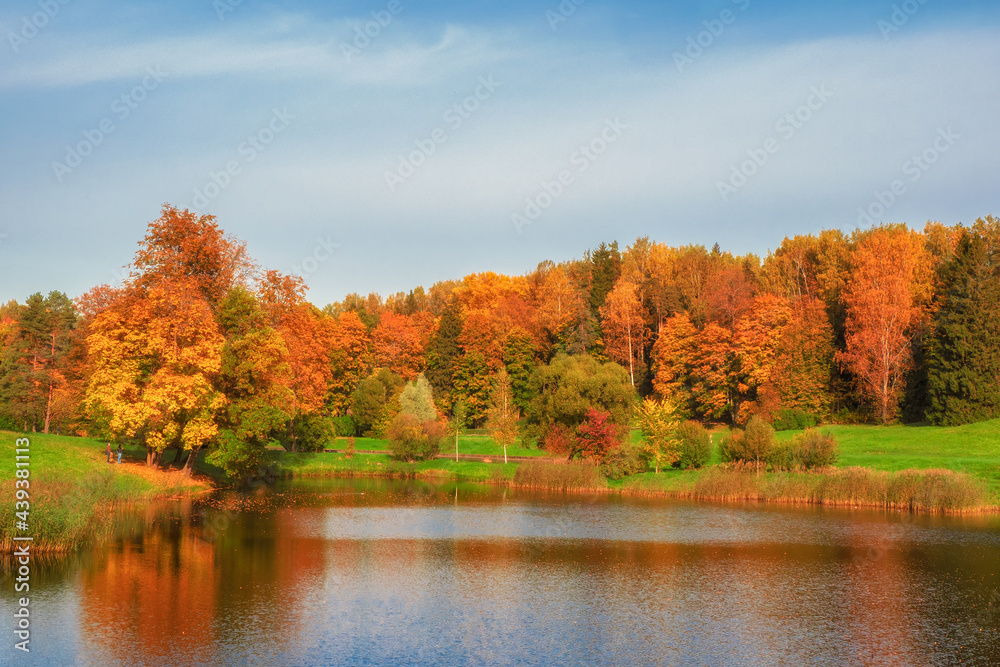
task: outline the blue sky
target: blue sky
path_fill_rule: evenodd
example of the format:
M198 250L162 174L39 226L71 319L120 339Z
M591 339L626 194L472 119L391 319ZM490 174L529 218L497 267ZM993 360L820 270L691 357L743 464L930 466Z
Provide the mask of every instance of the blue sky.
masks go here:
M266 267L304 274L313 302L321 306L352 292L385 294L485 270L523 274L545 259L565 260L610 239L626 245L640 235L675 245L697 243L764 255L786 235L885 222L967 222L1000 209L996 204L1000 126L995 120L1000 88L1000 2L766 2L759 0L688 2L433 2L425 0L272 3L255 1L91 2L84 0L7 0L0 13L0 301L56 289L75 296L100 283L113 282L163 202L214 214Z

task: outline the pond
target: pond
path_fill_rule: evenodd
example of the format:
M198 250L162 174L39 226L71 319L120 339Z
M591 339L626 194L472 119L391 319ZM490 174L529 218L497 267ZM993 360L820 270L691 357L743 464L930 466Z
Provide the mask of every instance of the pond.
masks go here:
M122 519L119 539L63 559L31 563L31 655L15 650L13 629L0 650L2 664L117 665L537 664L906 665L998 664L1000 657L1000 521L997 517L929 517L867 511L749 505L714 505L612 496L548 494L491 487L386 480L328 479L276 483L247 494L221 491L198 499L157 504ZM9 566L4 573L0 612L11 629L16 600Z

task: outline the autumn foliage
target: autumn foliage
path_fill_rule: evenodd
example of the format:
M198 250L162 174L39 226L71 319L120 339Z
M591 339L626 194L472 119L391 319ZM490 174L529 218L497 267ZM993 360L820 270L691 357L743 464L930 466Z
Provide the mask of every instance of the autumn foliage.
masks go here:
M615 242L601 244L577 261L549 262L519 277L485 271L396 294L351 294L321 309L307 300L305 280L258 267L242 242L227 234L214 217L166 206L148 226L120 286L99 285L73 301L58 291L0 305L0 428L63 431L145 445L148 463L187 467L203 451L234 477L257 474L268 446L321 450L336 418L358 432L416 442L431 433L401 416L404 386L420 377L423 410L452 416L459 405L467 428L488 428L501 442L540 446L562 456L600 460L617 451L627 428L645 418L651 468L704 461L704 433L684 421L724 422L758 434L790 413L814 422L834 419L892 421L907 415L949 425L1000 414L998 317L1000 222L990 216L969 227L930 223L920 232L900 225L786 237L764 258L694 245L673 247L642 237L623 249ZM680 441L693 443L688 457Z

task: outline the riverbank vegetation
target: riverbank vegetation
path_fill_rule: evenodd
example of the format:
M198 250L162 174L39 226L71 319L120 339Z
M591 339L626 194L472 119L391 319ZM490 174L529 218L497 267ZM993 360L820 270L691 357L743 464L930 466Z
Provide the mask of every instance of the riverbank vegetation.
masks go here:
M0 431L0 451L11 452L9 464L0 468L0 487L4 501L0 505L0 550L10 552L14 535L32 536L32 549L38 552L72 550L84 542L102 538L110 528L112 518L119 509L149 501L205 491L214 487L210 480L202 476L150 468L144 465L144 451L137 447L129 448L121 464L108 464L104 443L93 439L41 434L17 434ZM15 530L15 481L13 459L14 440L26 436L30 441L27 467L29 471L27 529Z

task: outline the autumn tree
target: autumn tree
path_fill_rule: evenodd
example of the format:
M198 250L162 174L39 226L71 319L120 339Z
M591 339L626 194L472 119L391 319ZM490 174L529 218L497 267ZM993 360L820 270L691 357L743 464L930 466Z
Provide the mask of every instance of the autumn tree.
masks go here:
M669 398L685 406L691 402L691 374L693 366L695 341L698 335L698 331L685 311L665 320L653 350L654 375L653 382L654 391L662 398Z
M507 463L507 448L513 445L518 435L518 422L520 418L519 411L514 401L514 397L510 379L505 369L501 368L496 377L487 416L486 427L488 435L496 442L502 445L504 450L504 462Z
M292 402L288 410L291 416L285 432L280 439L283 445L295 452L298 447L297 422L315 420L325 404L332 379L331 359L333 320L304 300L304 283L299 277L284 275L276 271L265 271L258 287L258 298L269 325L279 333L288 350L288 361L292 375Z
M165 204L161 210L161 216L148 225L146 236L140 243L131 267L131 278L141 287L148 287L159 282L186 282L214 309L231 289L237 285L248 286L256 275L256 265L250 260L244 243L227 236L212 215L200 215Z
M680 457L680 442L678 430L685 416L679 405L670 399L656 400L652 398L646 398L637 410L637 422L643 433L645 446L644 452L654 465L654 472L659 473L659 468L673 465Z
M372 333L371 340L375 366L388 368L408 380L413 379L426 368L425 352L433 331L433 319L428 313L420 313L410 316L388 312L383 315L379 324Z
M838 360L856 377L863 397L872 403L880 420L885 424L896 416L903 387L902 381L912 362L911 338L922 313L914 297L915 278L925 260L923 244L906 229L879 227L861 236L853 255L852 271L843 296L846 307L846 349L838 354Z
M600 310L605 352L608 356L628 368L632 386L635 387L635 364L644 362L645 348L650 336L644 317L644 313L636 285L629 282L619 281L606 298Z
M89 359L93 369L87 385L86 407L90 417L100 423L111 438L140 438L147 448L147 465L156 465L167 447L191 451L189 462L217 435L216 415L226 404L225 396L215 387L215 380L221 368L221 357L224 341L209 307L190 278L159 281L147 289L136 287L126 290L115 305L94 317L87 340Z
M790 321L784 329L774 356L772 373L770 382L777 392L782 408L799 409L822 418L830 414L833 398L831 386L834 354L834 334L823 303L819 299L806 297L798 301L793 309Z
M569 460L578 457L592 460L598 463L603 462L612 452L620 447L622 442L624 429L612 421L610 412L592 407L587 410L583 420L576 429L575 445L569 455Z
M735 378L733 372L733 358L732 335L729 330L713 322L709 322L696 336L691 361L690 379L691 383L691 395L696 411L708 419L720 419L728 416L733 420L737 407L735 397Z
M370 373L371 367L370 338L365 326L355 311L348 311L341 314L332 321L329 334L330 348L329 352L331 371L328 396L326 400L329 410L336 415L345 414L350 404L350 397L362 379Z

